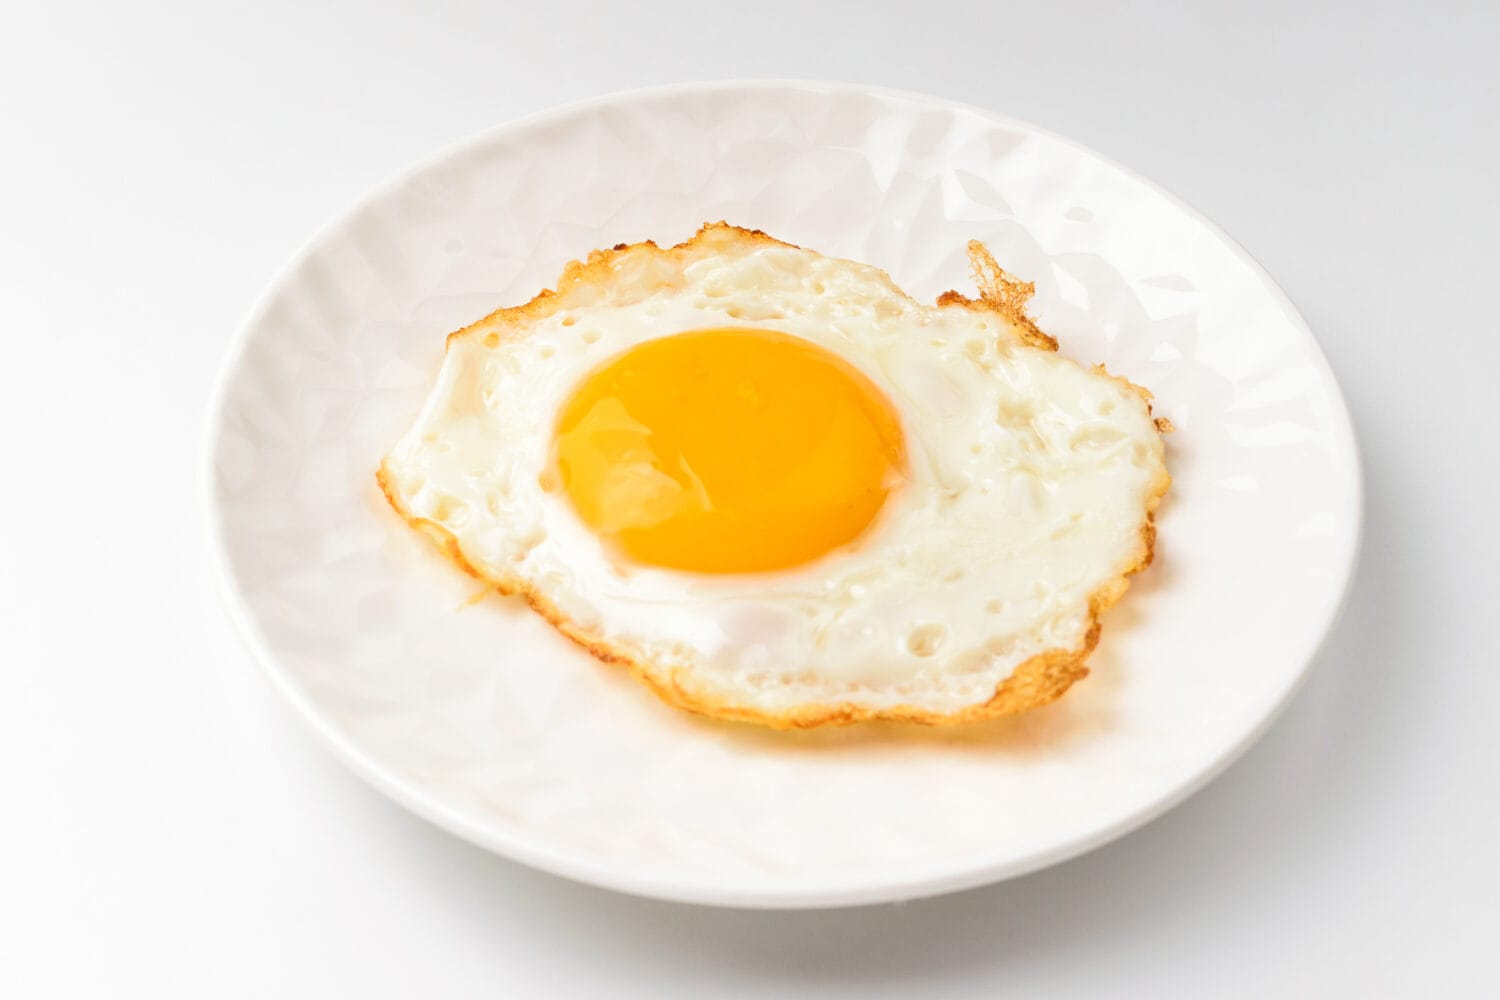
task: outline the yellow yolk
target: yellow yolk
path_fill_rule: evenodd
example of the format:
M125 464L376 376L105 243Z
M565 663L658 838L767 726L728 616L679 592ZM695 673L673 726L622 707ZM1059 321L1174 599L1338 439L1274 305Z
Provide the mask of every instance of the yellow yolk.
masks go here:
M557 482L584 522L630 560L657 566L709 573L757 572L797 566L854 540L867 528L889 495L905 479L905 446L896 410L879 389L844 359L808 341L773 331L728 328L693 331L638 344L588 375L563 406L555 433Z

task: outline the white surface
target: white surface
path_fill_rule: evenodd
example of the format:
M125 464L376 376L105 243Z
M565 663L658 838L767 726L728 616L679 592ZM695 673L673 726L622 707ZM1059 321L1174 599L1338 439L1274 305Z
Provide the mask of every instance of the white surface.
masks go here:
M659 88L546 114L458 145L385 187L328 230L275 282L236 345L211 430L212 500L237 614L275 679L341 755L400 801L483 846L592 883L685 901L804 906L912 898L1033 870L1128 831L1199 785L1260 733L1304 672L1345 592L1360 520L1359 478L1344 404L1306 327L1250 260L1169 197L1073 144L962 105L854 86L765 83ZM721 324L756 307L726 293L693 310L656 300L657 320L567 312L574 325L536 326L509 360L523 385L482 383L484 400L428 401L434 381L463 393L492 355L476 335L442 349L446 334L500 302L524 302L576 255L650 235L669 244L722 216L888 270L922 300L968 281L965 241L974 237L1037 286L1031 309L1071 356L1152 387L1158 412L1171 420L1172 491L1160 510L1160 558L1107 623L1092 677L1057 705L980 729L935 732L880 728L796 735L709 724L673 712L545 626L518 601L469 604L477 586L390 512L371 475L385 453L395 488L416 515L447 528L475 565L545 580L559 612L630 651L633 635L674 640L634 654L659 660L741 615L776 669L835 671L775 634L778 612L799 627L857 584L879 618L949 614L960 646L963 608L997 593L1024 610L1024 595L1004 589L1016 556L1007 552L988 574L980 541L957 534L952 516L972 504L986 540L1008 544L992 523L1012 490L1000 469L994 495L951 498L940 526L895 503L861 552L775 580L704 582L637 571L622 591L584 528L510 522L503 534L537 537L518 570L476 527L491 502L516 517L545 504L537 484L558 395L633 338ZM912 323L896 324L885 347L906 349L894 364L870 328L858 343L838 340L829 316L801 317L784 287L775 329L820 341L858 365L899 405L915 405L891 383L943 354L912 355ZM902 411L914 460L950 487L971 481L968 425L910 407ZM994 432L999 368L965 381L973 314L960 310L967 327L925 327L953 344L941 380L981 430ZM1098 499L1076 495L1081 476L1031 458L1056 502L1020 545L1027 552L1074 509L1108 522ZM893 555L946 535L968 575L947 590L934 584L950 561L901 580ZM1023 658L1083 641L1077 618L968 678L983 701ZM835 644L845 656L880 661L903 639L869 625ZM1152 466L1102 488L1122 495L1131 547ZM746 258L759 292L790 280L787 249ZM1034 567L1020 573L1027 592L1082 575L1081 607L1103 579L1069 566L1059 580ZM521 457L474 454L476 407ZM1157 441L1142 401L1105 379L1135 407L1138 433ZM452 467L411 467L422 441ZM824 301L852 295L838 275L823 273ZM1034 351L1031 357L1084 380L1082 368ZM700 281L726 291L738 283L720 271ZM1027 516L1006 508L999 520L1025 531ZM693 631L673 636L674 614Z
M573 4L571 14L387 7L378 18L348 10L41 7L8 17L0 48L6 155L0 159L0 410L5 422L3 587L6 676L19 680L0 702L0 758L12 804L0 877L0 973L16 995L482 995L523 987L645 995L667 990L952 995L1484 995L1492 990L1492 902L1497 886L1497 647L1491 617L1500 489L1493 459L1494 277L1497 16L1491 4L1255 9L1236 16L1162 4L1106 13L1060 3L989 15L935 3L855 16L788 3L807 26L793 38L769 3L715 17L700 3L654 14ZM565 99L674 79L773 74L863 80L957 97L1035 121L1098 148L1195 203L1267 265L1319 334L1361 431L1369 497L1364 561L1347 616L1297 699L1266 739L1216 783L1154 825L1073 863L992 888L904 906L802 914L738 913L643 902L532 873L460 843L370 791L305 735L232 634L211 582L199 515L196 458L209 384L232 331L274 271L312 231L386 174L449 140Z

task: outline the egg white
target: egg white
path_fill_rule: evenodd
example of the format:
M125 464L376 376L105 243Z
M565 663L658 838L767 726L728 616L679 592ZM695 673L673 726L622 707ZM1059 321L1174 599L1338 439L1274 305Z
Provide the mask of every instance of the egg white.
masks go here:
M961 304L919 306L875 268L772 242L716 237L697 253L674 257L647 244L612 256L606 277L573 282L553 310L520 317L500 314L452 337L436 384L415 424L384 460L381 480L398 511L452 539L462 559L487 578L532 594L576 639L641 668L680 703L763 720L809 717L808 706L842 706L860 715L956 716L987 702L1017 666L1051 651L1087 652L1099 609L1122 591L1121 578L1150 559L1151 511L1166 485L1162 442L1145 395L1130 384L1028 343L1000 312ZM887 394L903 421L911 475L857 542L806 565L775 573L704 575L623 563L579 520L565 495L544 490L558 410L593 368L640 342L691 330L727 326L771 329L807 339L845 358Z

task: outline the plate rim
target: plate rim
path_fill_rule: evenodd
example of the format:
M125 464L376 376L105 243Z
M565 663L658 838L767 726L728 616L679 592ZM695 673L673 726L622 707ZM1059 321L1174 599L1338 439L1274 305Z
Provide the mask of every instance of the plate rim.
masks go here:
M1253 255L1193 205L1156 182L1081 143L1030 122L962 101L908 90L839 81L775 77L692 81L621 90L552 106L492 125L446 144L391 174L320 224L273 275L238 326L216 374L209 397L200 446L202 506L216 582L229 617L260 668L301 719L345 766L374 788L419 817L484 850L541 871L605 889L673 902L752 909L810 909L855 906L927 897L1008 880L1072 859L1143 827L1201 790L1231 766L1273 726L1304 683L1347 608L1364 540L1365 522L1364 470L1356 430L1341 389L1317 337L1293 301ZM638 101L710 92L775 90L873 96L958 112L1054 141L1137 182L1204 227L1260 279L1313 349L1320 377L1330 394L1330 418L1336 453L1347 459L1351 525L1339 584L1324 598L1321 626L1305 645L1295 675L1255 724L1187 779L1138 808L1083 834L1016 857L986 863L964 854L959 864L934 864L928 872L902 870L893 877L776 882L768 891L643 875L479 824L379 763L334 724L280 662L238 585L216 487L216 470L229 384L242 362L256 329L291 279L341 225L425 171L507 133L592 110Z

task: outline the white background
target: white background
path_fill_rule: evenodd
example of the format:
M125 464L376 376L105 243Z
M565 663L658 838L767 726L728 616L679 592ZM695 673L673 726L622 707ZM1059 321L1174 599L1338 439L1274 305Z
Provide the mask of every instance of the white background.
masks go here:
M1500 506L1496 417L1500 372L1500 9L1491 3L1287 5L901 3L695 3L442 4L36 5L0 16L0 764L6 805L0 842L0 993L9 996L385 996L753 994L1063 996L1495 996L1500 872L1500 645L1496 639ZM802 913L733 912L637 900L539 875L454 840L370 791L316 745L266 683L233 632L215 592L202 517L201 432L212 380L236 327L271 276L313 230L406 163L470 132L559 102L646 84L736 76L838 78L931 92L1027 119L1089 144L1182 195L1245 244L1300 305L1340 378L1362 441L1369 495L1364 556L1348 610L1296 701L1265 739L1215 784L1161 820L1085 858L1007 884L899 906Z

